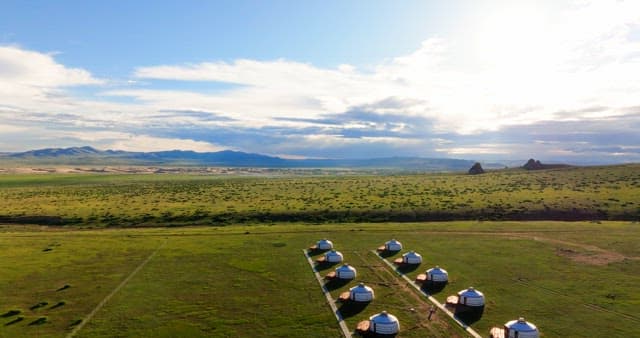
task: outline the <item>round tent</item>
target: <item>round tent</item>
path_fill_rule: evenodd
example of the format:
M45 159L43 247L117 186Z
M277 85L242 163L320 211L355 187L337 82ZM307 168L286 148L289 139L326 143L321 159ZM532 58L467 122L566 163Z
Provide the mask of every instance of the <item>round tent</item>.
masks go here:
M411 251L404 254L402 259L404 264L420 264L422 261L422 256L414 251Z
M508 321L505 325L505 337L510 338L539 338L539 332L536 326L532 323L526 321L522 317L517 320Z
M369 318L370 322L370 331L378 334L389 335L398 333L400 329L400 325L398 319L393 315L389 314L385 311L382 311L381 313L374 315Z
M465 290L461 290L458 294L459 299L458 303L464 305L472 307L480 307L484 306L485 301L483 293L474 289L473 287L469 287L469 288Z
M335 250L331 250L325 254L325 261L331 263L338 263L342 261L343 259L343 254L338 251Z
M341 279L354 279L356 276L356 269L351 266L350 265L345 263L345 264L335 269L336 274L336 278Z
M350 288L349 293L349 299L353 301L360 302L368 302L373 300L374 296L374 292L372 288L367 286L363 283L359 283L357 286Z
M426 272L427 278L429 281L443 283L448 281L448 274L446 270L441 268L438 266L435 267L430 269L429 268Z
M324 239L320 239L316 244L316 246L318 250L329 250L333 248L333 244L330 240Z
M399 251L402 249L402 245L401 242L400 242L395 239L391 239L391 240L386 242L385 245L385 250L390 251Z

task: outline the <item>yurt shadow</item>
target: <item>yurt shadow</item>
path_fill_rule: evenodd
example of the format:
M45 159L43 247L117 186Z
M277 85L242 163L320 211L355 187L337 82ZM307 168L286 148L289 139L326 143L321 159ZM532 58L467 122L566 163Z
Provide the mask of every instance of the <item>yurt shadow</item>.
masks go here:
M324 285L328 291L332 291L342 287L348 284L352 280L348 279L335 278L326 282Z
M461 321L467 325L471 325L476 322L480 320L483 314L484 310L484 306L480 307L474 307L472 308L461 305L456 307L455 316Z
M348 301L343 303L342 304L338 310L339 310L343 318L349 318L354 316L360 313L367 308L367 306L371 303L369 302L364 302Z
M445 288L448 283L446 282L432 282L428 281L424 283L423 283L421 287L422 290L431 295L437 294L441 292Z
M338 264L338 262L329 262L325 261L323 262L318 262L315 266L316 271L320 272L331 268Z
M325 253L330 250L326 249L319 249L313 248L315 249L308 249L307 253L308 253L309 256L314 257L312 256L317 256Z
M414 271L417 270L420 265L421 264L401 264L395 269L399 272L403 274L409 273Z
M388 258L393 256L400 252L398 251L400 250L396 251L384 250L383 251L379 251L379 256L383 258Z
M397 334L380 334L368 331L369 332L363 332L359 333L359 336L367 338L392 338L397 337Z

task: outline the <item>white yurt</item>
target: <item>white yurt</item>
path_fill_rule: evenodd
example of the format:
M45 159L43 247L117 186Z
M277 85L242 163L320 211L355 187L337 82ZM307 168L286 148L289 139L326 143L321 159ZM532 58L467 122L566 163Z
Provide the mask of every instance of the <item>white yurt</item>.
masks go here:
M427 279L430 281L438 283L443 283L448 281L448 274L446 270L439 267L440 266L436 266L433 268L429 269L426 271Z
M320 239L316 244L317 249L320 250L329 250L333 248L333 244L330 240L326 239Z
M336 274L336 278L341 279L354 279L356 276L356 269L349 265L349 264L345 263L345 264L335 269Z
M484 306L485 302L484 296L482 292L476 290L472 287L467 288L469 289L462 290L458 292L459 299L458 304L465 305L471 307L480 307Z
M536 326L532 323L526 321L522 317L517 320L508 321L505 325L505 337L510 338L539 338L539 332Z
M343 258L343 254L341 252L334 250L332 250L326 253L325 254L325 261L331 263L337 263L342 262Z
M357 286L350 288L349 293L349 299L353 301L360 302L368 302L373 300L374 296L374 292L372 288L367 286L363 283L359 283Z
M385 245L385 250L390 251L398 251L402 250L402 246L401 242L400 242L395 239L391 239L391 240L386 242Z
M408 253L403 254L403 263L408 264L421 264L422 260L422 256L419 254L413 251L406 252Z
M385 311L382 311L381 313L374 315L369 318L370 322L370 326L369 330L377 334L389 335L398 333L400 329L400 325L398 319L393 315L389 314Z

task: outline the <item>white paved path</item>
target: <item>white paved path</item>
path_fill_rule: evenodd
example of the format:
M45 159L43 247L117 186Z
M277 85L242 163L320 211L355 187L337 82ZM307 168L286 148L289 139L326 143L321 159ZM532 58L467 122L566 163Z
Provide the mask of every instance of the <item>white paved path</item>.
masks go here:
M329 305L335 316L342 331L343 335L347 338L352 338L352 335L343 319L343 318L335 304L335 302L331 295L327 289L324 285L323 279L315 268L312 258L308 255L307 250L303 250L303 252L325 296Z

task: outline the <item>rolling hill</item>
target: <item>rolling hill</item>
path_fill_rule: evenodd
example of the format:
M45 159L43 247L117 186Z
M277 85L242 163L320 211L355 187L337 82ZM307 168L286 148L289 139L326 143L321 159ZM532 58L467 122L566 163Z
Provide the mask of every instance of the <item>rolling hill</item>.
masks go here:
M468 169L475 161L462 159L407 157L396 157L361 159L287 159L271 156L227 150L216 152L200 152L177 150L150 152L132 152L117 150L100 150L87 146L66 148L48 148L15 153L8 153L0 154L0 164L49 165L141 165L206 166L245 167L276 168L355 168L378 169L392 169L426 171L463 171ZM488 167L502 167L501 164L487 164Z

